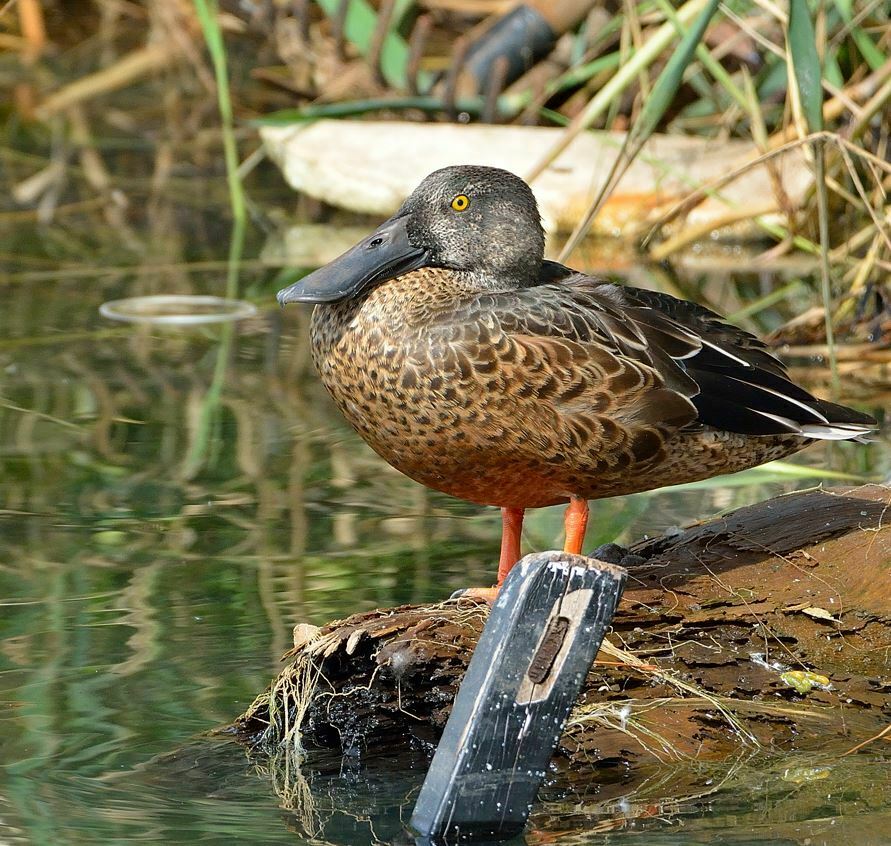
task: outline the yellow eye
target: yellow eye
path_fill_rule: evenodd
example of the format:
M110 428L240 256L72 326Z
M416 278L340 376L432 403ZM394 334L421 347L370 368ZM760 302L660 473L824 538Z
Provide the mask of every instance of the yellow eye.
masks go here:
M469 198L463 194L459 194L452 199L451 204L452 209L458 212L462 212L468 208L470 204Z

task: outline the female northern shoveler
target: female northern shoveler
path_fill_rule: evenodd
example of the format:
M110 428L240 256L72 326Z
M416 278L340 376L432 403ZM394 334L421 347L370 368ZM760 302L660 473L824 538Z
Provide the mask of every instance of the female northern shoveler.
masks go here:
M567 502L565 550L581 554L590 499L626 494L742 470L798 451L812 439L857 439L869 432L876 422L865 414L816 398L791 382L783 365L753 336L724 322L717 314L690 302L589 277L543 259L544 235L532 190L517 176L493 167L449 167L430 174L389 220L346 253L277 294L280 303L316 302L311 329L313 357L324 384L350 423L381 457L414 480L457 497L502 508L503 526L498 585L520 556L520 532L525 509Z

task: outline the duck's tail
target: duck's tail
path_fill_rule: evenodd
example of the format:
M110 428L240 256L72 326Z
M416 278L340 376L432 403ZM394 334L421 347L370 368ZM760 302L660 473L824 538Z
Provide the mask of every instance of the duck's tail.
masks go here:
M699 419L706 424L731 431L754 435L779 434L794 434L814 439L870 441L869 434L876 429L876 420L868 415L842 405L815 398L806 391L774 373L758 367L731 375L691 367L691 374L700 386L700 393L691 399L699 411Z
M826 419L827 423L812 423L801 425L801 432L804 436L824 440L854 440L861 443L868 443L874 439L868 436L876 430L876 420L869 415L854 410L846 406L823 400L816 400L813 404L816 410Z
M628 358L646 356L648 362L660 373L668 390L687 399L698 415L692 425L704 425L720 430L751 436L795 435L812 439L869 441L869 435L876 427L876 420L869 415L816 397L792 381L785 367L758 338L730 324L706 308L657 292L601 284L588 294L598 296L596 315L603 333ZM582 278L578 284L592 284ZM655 413L664 414L661 406Z

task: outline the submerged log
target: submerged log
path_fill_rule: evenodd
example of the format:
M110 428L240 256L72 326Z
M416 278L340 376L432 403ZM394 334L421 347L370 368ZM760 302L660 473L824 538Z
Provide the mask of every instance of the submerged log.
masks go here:
M554 765L568 778L620 765L626 780L629 767L674 760L719 761L746 750L835 749L841 752L881 731L891 716L891 487L870 485L848 490L813 490L776 498L635 546L628 585L613 624L560 741ZM433 750L488 612L485 605L461 599L428 606L405 606L358 614L320 629L298 625L288 667L231 727L256 752L271 752L299 745L378 753L421 746Z

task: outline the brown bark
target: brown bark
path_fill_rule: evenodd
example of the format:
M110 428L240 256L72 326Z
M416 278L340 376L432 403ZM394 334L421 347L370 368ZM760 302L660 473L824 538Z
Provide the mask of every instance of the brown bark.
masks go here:
M693 758L715 761L746 750L832 748L842 752L883 729L891 714L891 488L869 484L852 490L810 491L773 499L633 547L647 562L631 568L627 588L610 633L564 733L555 764L568 774L622 763L635 765ZM257 750L272 751L299 731L304 745L379 751L415 742L436 743L487 613L486 606L460 599L432 606L407 606L359 614L317 630L299 626L292 664L234 725L237 734Z

